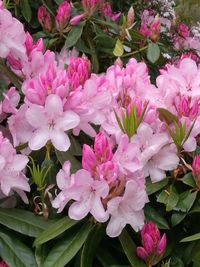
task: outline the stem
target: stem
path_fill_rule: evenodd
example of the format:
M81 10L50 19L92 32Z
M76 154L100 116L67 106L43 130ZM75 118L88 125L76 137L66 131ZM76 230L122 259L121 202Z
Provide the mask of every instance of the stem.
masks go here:
M0 72L6 75L18 90L21 91L21 84L20 82L21 78L16 75L16 74L12 72L12 70L1 61L0 62Z
M148 46L145 46L141 48L140 49L126 54L121 56L122 57L126 57L131 56L135 54L139 53L145 50L145 48L146 50Z

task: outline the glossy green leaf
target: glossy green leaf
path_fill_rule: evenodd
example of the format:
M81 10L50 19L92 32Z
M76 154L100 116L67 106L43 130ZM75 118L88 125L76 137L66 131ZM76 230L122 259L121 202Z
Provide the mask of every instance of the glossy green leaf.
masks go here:
M144 213L145 211L145 216L148 221L151 221L157 224L158 228L163 229L169 229L169 227L168 223L164 217L155 209L148 204L145 206Z
M43 217L40 217L35 215L31 212L19 209L4 209L0 208L0 224L2 224L11 229L18 232L29 236L36 237L43 231L53 223L50 221L45 221Z
M104 232L101 224L98 224L94 226L87 239L83 247L83 249L81 255L81 267L92 267L94 257L96 253L97 249L98 246L103 236L103 234Z
M145 265L138 257L136 253L136 246L128 233L125 229L124 229L119 237L120 242L124 251L128 259L131 264L132 267L144 267Z
M81 22L77 25L72 27L72 28L68 34L69 35L65 36L65 44L64 46L66 49L71 47L75 45L81 36L82 34L85 23L85 21L84 21L82 22Z
M160 190L168 184L169 181L170 180L166 178L160 181L161 182L152 183L150 179L146 184L147 191L148 195L150 195Z
M151 42L148 44L147 53L147 59L152 63L154 63L159 59L160 55L160 49L158 45L158 44Z
M168 190L163 190L159 195L157 199L157 203L158 202L162 203L166 205L166 211L168 212L174 209L176 206L179 200L179 195L176 191L175 187L174 186L170 186Z
M190 172L185 175L184 176L181 180L184 184L188 185L194 188L196 187L196 184L192 174L192 172Z
M49 250L47 245L45 244L40 246L39 246L35 248L35 257L37 264L39 267L42 266L43 266L45 260Z
M180 212L179 212L175 212L172 214L171 221L173 227L177 225L182 221L183 221L183 220L186 216L188 214Z
M8 234L1 231L0 232L0 257L4 260L5 260L9 267L37 267L36 261L35 260L34 255L30 248L29 248L17 238L12 235L13 236L8 235Z
M32 13L30 5L29 0L20 0L20 6L22 14L28 23L29 22L30 22L32 17Z
M35 240L34 245L37 246L42 244L56 237L73 226L78 223L78 221L73 220L67 217L64 217L51 225L39 235L37 239Z
M184 212L189 212L189 211L193 205L197 195L197 192L195 192L191 193L190 191L186 191L179 195L179 200L176 206L176 209L181 211Z
M74 234L74 233L67 237L68 238L63 239L52 248L49 253L44 263L43 267L62 267L66 265L78 252L83 245L87 238L92 228L92 226L90 223L86 223L78 232Z
M192 235L182 239L180 242L188 242L195 241L200 239L200 233L199 233Z

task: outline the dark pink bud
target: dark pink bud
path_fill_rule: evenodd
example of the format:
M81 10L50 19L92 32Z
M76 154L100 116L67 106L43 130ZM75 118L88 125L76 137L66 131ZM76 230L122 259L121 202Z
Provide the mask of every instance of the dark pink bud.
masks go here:
M153 252L154 247L154 243L152 238L149 234L145 233L142 237L142 239L143 245L147 253L150 254Z
M38 20L44 29L45 30L49 32L51 31L51 18L49 13L44 6L40 6L38 10Z
M96 136L95 140L94 149L96 157L99 163L104 163L111 160L113 156L112 149L104 133L100 133Z
M146 260L148 256L148 254L144 248L142 247L137 247L137 253L138 257L142 259L142 260Z
M159 242L157 246L157 251L158 255L162 255L165 251L167 242L166 235L167 234L164 234Z
M0 267L9 267L4 261L0 261Z
M70 22L71 25L74 26L78 24L79 24L80 21L84 18L85 18L85 13L83 13L81 14L76 16L71 19Z
M56 23L56 27L58 31L62 31L64 29L68 22L71 16L71 6L68 2L67 0L66 0L58 6L57 14L55 18Z
M89 172L94 173L95 171L95 169L97 165L96 158L94 153L90 146L89 146L85 144L83 146L82 164L82 165L85 170L91 171Z
M200 189L200 155L198 155L193 159L192 168L192 172L196 182L197 185Z

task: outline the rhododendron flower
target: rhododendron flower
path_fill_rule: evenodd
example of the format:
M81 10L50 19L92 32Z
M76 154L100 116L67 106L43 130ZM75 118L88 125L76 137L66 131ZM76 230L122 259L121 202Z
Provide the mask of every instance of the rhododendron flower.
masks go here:
M18 92L17 92L15 87L11 87L5 94L4 92L4 99L2 103L2 111L6 113L16 113L17 111L17 109L16 108L19 103L20 99L20 96Z
M55 147L57 149L61 151L67 151L70 146L70 141L65 131L72 129L79 124L80 120L78 115L72 111L63 111L63 106L61 98L57 95L49 95L46 99L45 106L31 105L26 112L26 118L28 122L31 126L35 128L35 129L31 138L29 141L29 147L33 150L37 150L41 148L50 140Z
M44 29L45 30L49 32L50 32L52 27L51 24L51 19L50 14L44 6L40 6L38 10L38 20Z
M117 13L113 13L112 8L109 2L108 1L104 1L104 2L101 8L100 9L100 14L102 14L102 15L110 18L111 20L116 21L120 18L121 14L121 12Z
M22 171L26 166L28 162L28 157L24 155L18 155L8 139L4 138L3 137L1 133L0 134L0 188L4 195L8 196L14 193L12 191L16 191L22 198L26 203L28 202L27 198L24 192L25 191L29 192L30 191L30 187L28 183L28 180Z
M25 59L26 57L24 44L26 36L25 37L25 32L23 26L23 24L19 22L16 18L12 17L12 14L6 9L1 9L0 7L0 56L1 58L5 58L9 55L10 51L15 57Z
M71 14L71 6L68 2L67 0L66 0L58 6L57 13L55 17L56 27L58 31L62 31L68 22L70 18Z
M111 214L111 218L106 229L107 234L111 237L119 236L126 224L130 224L135 231L139 231L144 224L144 214L143 209L146 202L148 202L148 199L144 185L141 181L131 180L127 182L125 191L123 196L120 196L112 199L107 203L108 209L108 213Z

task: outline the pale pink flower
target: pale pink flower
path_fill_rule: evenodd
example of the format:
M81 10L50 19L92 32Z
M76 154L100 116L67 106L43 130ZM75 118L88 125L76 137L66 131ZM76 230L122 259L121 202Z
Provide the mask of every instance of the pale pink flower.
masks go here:
M135 231L139 231L144 224L144 214L143 210L144 206L148 201L147 194L144 185L141 181L131 180L126 183L126 188L123 196L116 197L110 200L107 205L107 211L111 216L110 220L106 229L107 234L111 237L115 237L119 235L127 224L130 224Z
M61 51L59 51L61 52L56 54L56 59L58 63L58 67L61 69L63 69L67 66L69 66L71 58L73 58L78 57L79 53L77 49L75 47L71 50L67 50L63 47Z
M29 141L29 147L33 150L37 150L41 148L50 140L53 144L55 148L61 151L67 151L70 146L70 141L65 131L72 129L78 125L80 121L79 116L75 112L71 111L63 111L63 106L61 98L57 95L49 95L46 99L45 106L31 105L26 112L26 118L28 122L31 126L35 128L32 138Z
M4 92L4 99L2 103L2 111L6 113L16 113L17 111L17 109L16 108L19 103L20 99L20 96L18 92L17 92L15 87L11 87L5 94Z
M12 195L14 190L15 191L20 195L25 202L29 202L28 201L24 192L25 191L30 191L30 187L28 183L28 180L22 171L26 166L28 162L28 158L24 155L18 155L8 139L4 138L3 137L1 133L0 135L0 187L3 194L7 196Z
M26 57L25 48L24 43L26 38L24 29L23 24L19 22L16 18L12 17L12 14L6 9L0 9L0 56L1 58L5 58L9 55L10 51L16 58L20 58L25 59Z
M80 170L74 175L75 185L75 190L69 189L69 196L76 201L70 206L69 211L69 217L76 220L80 220L84 218L89 213L91 213L95 219L99 222L104 222L108 220L108 214L105 210L102 203L102 199L106 198L108 194L109 190L109 186L105 181L101 180L102 181L94 180L91 175L88 171L84 170Z

